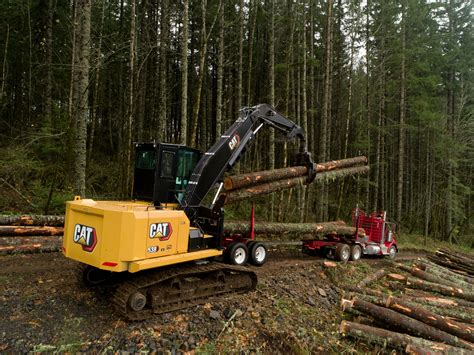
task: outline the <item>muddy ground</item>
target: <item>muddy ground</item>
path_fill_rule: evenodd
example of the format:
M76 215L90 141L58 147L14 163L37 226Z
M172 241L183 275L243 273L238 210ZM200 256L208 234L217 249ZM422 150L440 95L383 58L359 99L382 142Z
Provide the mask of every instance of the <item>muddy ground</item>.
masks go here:
M323 267L323 259L288 250L272 253L263 268L252 267L258 274L259 282L256 291L245 295L229 296L218 301L184 310L156 316L143 322L126 322L109 304L111 289L90 290L80 285L77 280L77 264L65 258L59 253L0 256L0 352L36 351L97 352L112 351L174 353L184 352L209 353L219 352L252 353L312 353L319 352L342 353L378 351L370 347L342 337L338 332L338 326L343 317L339 304L342 294L339 286L345 283L354 283L380 267L391 267L388 259L364 259L356 263L340 264L335 268ZM400 255L401 259L414 259L418 253L406 252Z

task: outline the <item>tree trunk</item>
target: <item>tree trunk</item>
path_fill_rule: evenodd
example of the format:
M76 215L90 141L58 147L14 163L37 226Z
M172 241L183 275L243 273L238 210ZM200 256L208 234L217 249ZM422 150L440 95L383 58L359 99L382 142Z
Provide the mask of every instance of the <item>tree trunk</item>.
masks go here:
M366 277L360 281L357 285L357 287L361 288L366 286L373 282L374 282L384 277L387 273L388 272L383 269L381 269L376 272L372 273L371 273Z
M189 27L189 0L184 0L183 5L184 6L183 13L183 23L182 36L181 67L181 71L182 75L181 80L181 110L180 133L180 144L185 145L187 144L187 129L188 115L187 111L188 99L188 49Z
M405 142L405 130L404 126L405 122L405 64L406 38L406 29L405 24L406 18L404 1L402 1L401 20L401 64L400 85L399 130L398 164L397 191L397 204L396 217L399 224L401 222L402 214L403 193L404 177Z
M350 311L355 310L368 315L389 325L413 335L418 336L435 341L443 342L455 346L473 350L474 346L468 342L461 340L454 336L424 323L389 309L372 304L356 297L351 300L342 300L342 307L344 311Z
M64 226L64 216L56 215L0 215L0 225L4 225L37 226Z
M64 231L63 227L39 226L0 226L0 236L5 236L9 237L14 236L55 236L62 235Z
M305 234L314 236L334 233L346 236L354 236L356 232L356 228L343 224L345 222L337 221L335 222L313 223L286 223L264 222L256 222L254 229L256 234L265 235L277 235L281 236L296 235L299 239ZM244 221L230 221L225 223L224 228L224 233L235 234L246 234L250 228L248 222ZM364 231L360 230L358 235L363 236L364 235Z
M449 321L439 315L424 308L405 301L399 298L389 296L385 304L386 307L420 321L431 326L432 326L470 342L474 342L474 330L462 324L457 323L453 321Z
M279 180L305 176L309 173L307 167L301 166L295 166L293 167L284 168L273 170L263 171L226 177L224 180L224 187L227 191L239 189L263 183ZM327 172L329 171L361 165L367 162L367 158L362 156L358 157L315 164L315 169L317 173Z
M327 16L325 54L324 92L321 122L321 128L319 152L319 161L324 161L328 159L327 150L327 146L328 134L328 130L331 112L330 111L330 103L331 95L330 91L331 87L332 46L332 20L333 2L332 0L328 0L327 7ZM321 189L321 194L318 206L318 220L322 221L327 218L328 204L327 187L323 185Z
M224 4L223 0L220 0L219 4L220 8L219 21L219 33L218 56L217 73L216 104L216 137L220 137L222 130L222 108L223 88L224 66L224 29L225 25L224 8Z
M72 96L78 101L72 105L77 108L74 113L76 125L75 143L75 158L74 171L75 183L74 192L76 195L85 196L86 180L86 166L87 122L88 118L89 70L91 20L91 0L78 0L76 6L77 6L78 24L75 29L77 44L76 43L78 57L77 60L77 66L72 79L76 84L77 94Z
M426 291L431 292L435 292L443 295L448 296L464 299L473 302L474 300L474 294L465 292L459 288L446 286L434 283L403 276L396 274L389 274L388 277L395 281L405 283L407 287Z
M398 350L405 351L408 345L413 345L427 349L430 349L434 353L441 351L446 354L467 354L468 352L463 349L440 343L434 342L420 338L400 333L357 323L346 321L342 321L340 327L340 332L370 343L375 343L382 346L386 346L387 345Z
M297 177L295 178L285 179L253 186L237 190L233 190L225 193L226 195L226 203L231 203L247 199L261 195L279 191L307 184L307 177ZM365 165L360 167L356 167L340 169L326 172L316 175L315 182L324 184L337 178L340 178L351 175L364 174L368 172L369 168Z

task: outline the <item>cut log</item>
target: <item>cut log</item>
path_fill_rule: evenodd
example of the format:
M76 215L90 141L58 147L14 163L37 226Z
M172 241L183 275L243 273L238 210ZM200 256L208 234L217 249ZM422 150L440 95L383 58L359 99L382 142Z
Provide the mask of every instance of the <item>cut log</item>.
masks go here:
M433 275L414 266L412 267L411 268L405 265L401 264L397 264L397 267L403 270L408 272L412 275L421 279L431 282L440 284L451 287L457 287L462 288L466 291L469 291L468 290L461 287L457 284L453 282L446 280L443 278Z
M345 223L340 221L335 222L313 223L286 223L264 222L255 222L255 233L261 235L277 235L281 236L290 235L296 235L299 237L304 234L317 235L321 235L335 233L340 235L351 236L355 235L356 231L356 228L345 225ZM244 221L233 221L229 222L225 222L224 229L224 233L231 234L244 234L248 232L250 227L248 222ZM364 236L365 234L364 229L359 229L359 235Z
M36 226L0 226L0 236L58 236L63 234L64 228L60 227L42 226L44 227Z
M461 263L456 262L448 258L441 257L436 255L427 255L428 259L437 264L448 268L452 271L458 274L465 275L474 275L474 268L465 265Z
M376 272L371 274L370 274L359 282L357 285L357 287L361 288L366 286L373 282L374 282L384 277L387 273L384 269L381 269Z
M434 353L441 352L447 354L468 354L470 352L458 347L451 346L446 344L435 342L420 338L383 329L361 324L348 321L342 321L340 327L340 332L342 333L369 343L377 344L384 347L387 346L399 350L404 351L408 345L414 345L425 349L429 349Z
M462 289L453 287L446 286L434 283L421 280L414 279L412 278L408 278L406 283L407 287L419 289L431 292L435 292L446 296L450 296L467 300L473 303L474 299L474 294L465 292Z
M447 320L443 317L427 309L410 302L408 302L400 298L389 296L386 300L385 306L395 311L420 321L424 323L454 335L462 339L472 342L474 342L474 333L471 328L456 322Z
M393 273L389 273L387 276L389 279L394 280L398 282L403 282L404 284L407 280L407 277L406 277L402 275Z
M379 320L384 321L397 329L400 329L410 334L432 340L446 343L451 345L468 349L474 350L474 345L464 340L459 339L451 334L447 333L436 328L397 312L365 301L356 297L351 300L342 300L342 306L344 311L348 311L355 310Z
M422 299L421 300L424 302L438 302L440 306L445 307L459 307L474 308L474 303L463 299L457 298L442 298L438 296L434 295L429 291L428 292L421 290L413 289L409 288L405 288L405 295L409 297Z
M284 168L237 175L226 177L224 180L224 189L228 191L245 188L247 187L270 182L298 177L305 177L308 173L308 168L304 166L296 166ZM315 169L317 173L360 165L367 163L367 158L363 156L358 157L316 164Z
M28 226L64 226L64 215L0 215L0 225Z
M468 285L472 286L474 283L474 278L456 273L447 268L431 262L431 261L424 259L420 259L416 264L416 266L425 271L446 279L455 283L461 282Z
M386 294L380 291L373 289L367 288L363 288L351 285L343 285L341 286L343 290L347 291L364 295L368 295L378 297L384 297L387 295Z
M307 184L307 177L297 177L295 178L291 178L255 185L245 188L229 191L225 193L226 198L225 203L227 204L236 202L279 191ZM315 182L324 183L334 179L352 175L364 174L369 171L369 166L362 166L360 167L355 167L335 170L321 173L316 175Z
M20 254L35 253L58 252L61 246L52 244L46 245L39 243L34 244L19 245L5 246L0 246L0 255L22 253Z

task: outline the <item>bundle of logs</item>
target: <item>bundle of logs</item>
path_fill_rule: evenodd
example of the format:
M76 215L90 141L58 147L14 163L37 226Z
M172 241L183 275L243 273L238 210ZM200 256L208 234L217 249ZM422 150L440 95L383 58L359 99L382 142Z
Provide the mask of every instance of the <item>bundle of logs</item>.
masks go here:
M342 321L340 328L341 333L368 343L416 354L431 354L435 353L460 354L474 354L474 277L458 272L456 260L453 268L435 261L438 255L450 255L452 259L462 259L462 265L472 268L474 264L474 257L466 254L460 255L447 250L439 250L434 256L430 255L427 259L420 259L412 265L394 264L401 273L390 273L382 269L368 276L355 286L344 286L345 292L341 304L343 311L352 314L355 318L351 321ZM380 279L384 285L393 291L390 295L373 287L366 287Z
M65 220L63 216L32 215L28 216L4 216L0 215L0 254L44 252L55 251L59 250L62 236L64 231L63 225ZM333 221L335 222L311 223L282 223L256 222L254 228L255 234L259 236L275 236L278 240L285 239L293 239L299 241L306 236L313 238L335 233L346 236L354 236L356 232L355 228L347 225L342 221ZM250 226L248 222L244 221L226 221L224 227L224 234L246 234L249 230ZM359 229L357 233L361 236L365 235L363 229Z
M291 167L264 171L250 173L226 177L224 180L224 187L225 203L228 204L287 189L308 184L308 168L304 166ZM316 175L314 182L319 183L324 183L339 178L367 173L370 168L366 165L367 159L364 155L358 157L350 158L336 161L314 164L314 168Z

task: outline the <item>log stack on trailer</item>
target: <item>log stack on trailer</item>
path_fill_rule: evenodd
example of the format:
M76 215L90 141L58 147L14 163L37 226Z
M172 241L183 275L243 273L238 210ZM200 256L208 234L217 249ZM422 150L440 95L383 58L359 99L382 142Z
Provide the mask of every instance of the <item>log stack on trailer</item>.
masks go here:
M377 273L378 277L374 279L372 274L360 281L357 286L344 285L344 294L341 305L343 311L353 316L352 320L343 320L340 326L340 332L344 335L382 347L418 354L474 354L474 298L472 277L455 267L449 269L443 259L437 264L433 262L440 255L450 255L454 258L458 254L445 249L441 249L426 259L420 259L412 265L393 264L400 273L391 273L384 271ZM389 294L373 287L373 281L383 278L384 285L392 289L393 293ZM474 266L474 257L464 253L461 258L464 269Z

